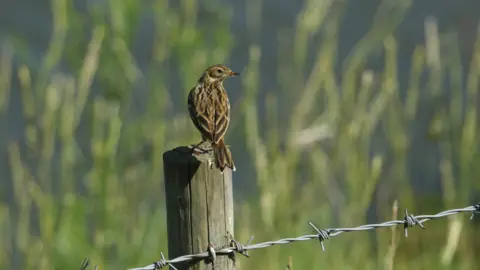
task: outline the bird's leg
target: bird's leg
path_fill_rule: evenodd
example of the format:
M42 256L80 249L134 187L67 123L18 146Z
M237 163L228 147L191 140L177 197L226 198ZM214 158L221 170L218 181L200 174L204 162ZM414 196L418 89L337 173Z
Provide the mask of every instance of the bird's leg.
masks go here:
M196 155L205 153L205 150L199 147L203 142L202 140L201 142L200 142L196 144L191 146L192 148L192 153Z

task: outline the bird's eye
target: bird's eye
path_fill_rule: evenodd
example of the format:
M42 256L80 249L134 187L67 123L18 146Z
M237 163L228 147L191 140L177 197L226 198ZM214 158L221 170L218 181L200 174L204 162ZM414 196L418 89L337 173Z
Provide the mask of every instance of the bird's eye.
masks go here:
M217 73L221 74L223 72L220 68L219 70L218 68Z

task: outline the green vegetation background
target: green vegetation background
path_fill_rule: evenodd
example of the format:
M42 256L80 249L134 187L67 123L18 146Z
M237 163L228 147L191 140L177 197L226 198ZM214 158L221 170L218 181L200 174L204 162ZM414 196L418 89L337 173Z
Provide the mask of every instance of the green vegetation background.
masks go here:
M20 37L15 37L12 50L2 50L0 70L0 115L5 120L11 93L11 74L18 74L25 129L23 141L9 141L8 158L12 174L11 189L14 203L0 203L0 269L19 269L78 269L83 258L87 257L102 269L125 269L149 264L167 250L161 158L163 152L176 146L196 143L198 135L185 112L170 115L173 96L183 101L201 71L209 64L226 61L236 39L229 32L232 8L212 0L205 7L210 18L202 27L197 25L198 0L181 1L177 7L168 6L168 1L111 0L90 8L87 15L76 12L69 0L52 0L54 33L40 69L33 71L27 62L29 50ZM233 123L226 141L246 146L253 171L254 195L235 194L235 237L244 242L254 233L256 242L311 233L306 221L311 220L320 227L353 226L365 223L372 208L377 221L395 218L394 200L399 200L399 220L405 207L414 213L430 213L471 204L472 192L479 189L478 172L478 101L480 66L480 40L478 35L467 70L461 66L458 42L454 34L435 36L435 23L427 24L432 33L425 44L418 44L411 56L412 64L406 90L400 95L397 74L399 49L393 32L410 6L410 1L381 4L370 30L344 63L336 63L338 29L345 6L340 2L308 1L298 15L295 28L279 34L278 89L268 89L265 98L258 97L262 71L258 66L264 49L252 42L247 66L242 70L240 99L233 107ZM285 269L290 259L292 269L474 269L480 262L474 251L479 249L479 230L464 214L427 223L427 230L411 229L408 240L402 237L403 230L378 230L372 233L344 234L326 242L327 252L322 253L316 240L253 251L250 259L240 258L242 269ZM412 156L414 136L423 136L437 150L438 161L423 169L427 172L438 172L442 193L420 198L411 191L409 160ZM131 53L141 12L147 9L154 13L153 42L148 73L140 71ZM247 30L259 34L260 1L247 1ZM146 82L144 111L130 113L139 79ZM365 69L366 61L379 52L384 56L385 64L380 74ZM427 104L435 104L421 133L412 132ZM181 75L181 89L169 89L170 65ZM72 75L58 73L55 69L62 58ZM320 143L308 143L308 139L319 135L331 136ZM13 71L12 56L24 60L25 64ZM449 78L451 91L445 99L442 81ZM322 38L320 47L312 47L309 38L315 35ZM89 103L93 82L102 91ZM293 40L293 48L282 48L282 40ZM313 68L307 69L306 57L315 59ZM334 70L341 70L341 79L335 78ZM76 133L80 125L84 127L80 138ZM265 116L260 115L260 108L265 108ZM268 120L259 124L259 116Z

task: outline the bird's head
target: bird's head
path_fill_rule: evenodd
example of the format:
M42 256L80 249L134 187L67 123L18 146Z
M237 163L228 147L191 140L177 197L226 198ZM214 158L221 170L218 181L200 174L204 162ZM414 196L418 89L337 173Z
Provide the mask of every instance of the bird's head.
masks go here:
M235 72L234 72L229 68L225 66L220 64L217 64L212 66L205 70L202 76L201 80L205 81L209 81L211 82L218 81L223 82L226 78L239 75L239 73Z

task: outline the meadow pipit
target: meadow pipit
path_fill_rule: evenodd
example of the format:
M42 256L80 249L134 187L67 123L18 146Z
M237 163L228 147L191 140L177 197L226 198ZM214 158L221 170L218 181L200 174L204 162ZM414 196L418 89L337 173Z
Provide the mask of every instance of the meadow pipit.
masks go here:
M212 66L205 70L195 86L190 91L188 98L188 106L189 114L195 126L199 131L202 137L202 141L194 147L194 151L201 144L207 141L210 142L214 153L214 159L216 167L223 171L225 167L229 167L233 172L236 169L230 151L226 146L224 141L224 137L228 128L230 120L230 102L226 90L224 89L223 82L228 77L240 75L222 64L218 64Z

